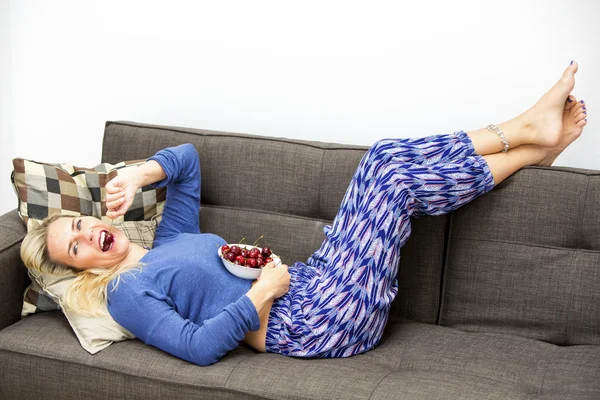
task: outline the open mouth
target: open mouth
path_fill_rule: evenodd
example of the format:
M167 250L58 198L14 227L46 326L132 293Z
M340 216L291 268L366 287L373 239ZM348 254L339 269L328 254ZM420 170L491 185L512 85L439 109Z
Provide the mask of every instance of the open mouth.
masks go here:
M104 230L100 232L100 233L98 241L100 249L104 252L108 251L113 247L114 241L114 235L109 232L105 230Z

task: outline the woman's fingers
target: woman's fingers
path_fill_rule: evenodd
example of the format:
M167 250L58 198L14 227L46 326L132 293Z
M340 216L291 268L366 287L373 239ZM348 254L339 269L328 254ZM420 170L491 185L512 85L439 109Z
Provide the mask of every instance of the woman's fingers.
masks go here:
M112 210L117 208L123 204L124 204L125 200L124 192L118 195L117 195L115 199L110 201L107 195L107 200L106 205L108 210Z
M278 260L277 263L274 261L272 261L266 264L265 267L274 267L283 266L287 268L288 267L285 263L284 265L281 260Z
M113 220L119 217L119 214L115 211L107 211L106 215L109 219L113 219Z
M106 215L107 217L111 219L115 219L121 216L125 215L126 212L128 208L125 204L121 204L113 208L107 210Z
M107 194L115 194L121 192L127 184L127 181L121 176L116 176L108 182L105 187Z
M106 198L106 200L107 204L109 202L118 200L124 197L126 193L125 191L122 191L112 194L107 193Z
M107 183L105 187L106 195L106 205L107 209L106 216L111 219L117 218L125 214L133 202L137 188L128 176L117 175Z
M105 187L107 194L113 194L122 191L122 182L120 182L115 178L108 182Z

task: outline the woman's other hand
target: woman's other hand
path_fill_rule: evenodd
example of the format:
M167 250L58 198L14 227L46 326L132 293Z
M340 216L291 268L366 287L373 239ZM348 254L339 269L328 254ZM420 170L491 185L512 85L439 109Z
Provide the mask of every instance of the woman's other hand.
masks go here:
M272 295L274 299L281 297L289 291L290 281L291 276L288 271L288 265L284 264L280 264L276 266L273 261L263 267L257 286L259 285L263 287L266 291Z
M137 171L133 172L116 176L108 182L105 188L106 192L107 218L114 219L125 214L132 204L136 193L139 188L139 179Z

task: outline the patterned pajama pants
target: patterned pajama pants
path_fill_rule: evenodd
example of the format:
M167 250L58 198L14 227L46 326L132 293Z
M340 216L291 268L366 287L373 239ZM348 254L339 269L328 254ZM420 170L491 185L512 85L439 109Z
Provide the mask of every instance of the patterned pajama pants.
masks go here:
M446 135L434 135L422 138L390 139L377 141L363 157L350 183L333 223L324 228L326 237L319 249L305 263L297 262L289 267L291 282L289 292L274 301L270 314L266 342L267 352L299 357L316 357L321 358L346 357L368 351L379 343L387 321L392 302L398 291L397 274L401 248L409 238L411 231L410 218L422 215L441 215L456 209L494 188L494 181L486 161L475 153L472 142L463 130Z

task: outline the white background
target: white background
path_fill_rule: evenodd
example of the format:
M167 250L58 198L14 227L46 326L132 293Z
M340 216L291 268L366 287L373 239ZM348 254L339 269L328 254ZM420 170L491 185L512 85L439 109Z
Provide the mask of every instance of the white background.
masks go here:
M379 138L417 136L472 129L507 120L529 108L557 80L572 58L581 64L574 95L587 101L590 119L583 136L558 158L555 165L600 169L598 127L600 95L600 2L590 0L550 1L351 1L347 0L289 1L162 1L0 0L0 214L15 208L17 201L9 181L13 157L91 166L100 162L103 129L106 120L124 120L321 141L369 145Z

